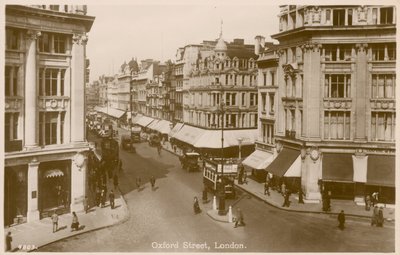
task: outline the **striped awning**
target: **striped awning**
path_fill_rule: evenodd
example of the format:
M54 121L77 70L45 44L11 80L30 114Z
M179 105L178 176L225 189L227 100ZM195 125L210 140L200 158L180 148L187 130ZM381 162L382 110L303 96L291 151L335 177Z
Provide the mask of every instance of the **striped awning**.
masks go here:
M64 174L61 170L57 169L53 169L51 170L47 170L45 173L44 177L47 178L57 177L64 176Z

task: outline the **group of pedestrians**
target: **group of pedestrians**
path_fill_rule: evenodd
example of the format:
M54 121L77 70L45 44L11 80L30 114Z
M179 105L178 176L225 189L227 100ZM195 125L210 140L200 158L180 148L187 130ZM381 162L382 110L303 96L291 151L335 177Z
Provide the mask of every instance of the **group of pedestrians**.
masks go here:
M375 226L379 227L383 227L384 220L383 211L383 207L378 208L377 204L376 206L375 204L373 211L373 212L371 219L371 226L377 225Z

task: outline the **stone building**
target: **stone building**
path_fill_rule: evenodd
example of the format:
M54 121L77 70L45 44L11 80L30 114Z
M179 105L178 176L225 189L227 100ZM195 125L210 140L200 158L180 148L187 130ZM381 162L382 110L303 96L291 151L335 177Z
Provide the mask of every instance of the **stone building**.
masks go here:
M87 34L96 18L86 15L86 6L54 5L39 5L29 6L5 5L5 28L6 32L5 49L5 121L4 211L4 225L10 225L26 221L30 222L46 216L52 210L57 209L61 212L75 211L82 209L82 201L87 189L87 156L90 149L85 136L85 67Z
M279 48L274 52L278 57L277 73L276 80L278 88L274 94L276 102L274 113L275 117L274 133L277 156L265 170L277 176L281 176L300 160L295 167L307 199L311 200L320 199L324 192L331 191L332 197L354 199L359 202L368 194L379 191L382 202L395 202L395 150L396 28L396 12L394 6L304 6L286 5L281 7L279 32L271 37L279 41Z

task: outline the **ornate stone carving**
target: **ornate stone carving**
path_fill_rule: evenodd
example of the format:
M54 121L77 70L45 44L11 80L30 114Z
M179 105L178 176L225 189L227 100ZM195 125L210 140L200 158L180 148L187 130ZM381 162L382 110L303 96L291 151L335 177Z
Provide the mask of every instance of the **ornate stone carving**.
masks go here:
M356 50L359 52L363 52L367 50L368 46L368 44L366 43L359 43L355 45Z
M31 40L37 40L39 36L40 37L41 36L41 32L39 31L32 30L28 30L26 33L26 39Z
M319 52L322 48L322 44L310 42L306 42L306 43L300 46L300 47L304 52L307 51Z
M311 10L312 12L312 23L320 23L321 21L321 9L317 6L316 6Z
M366 6L360 6L359 8L358 6L357 12L358 22L366 22L367 20L367 10Z
M85 34L74 34L72 38L72 40L73 44L82 45L86 45L88 40L88 36Z

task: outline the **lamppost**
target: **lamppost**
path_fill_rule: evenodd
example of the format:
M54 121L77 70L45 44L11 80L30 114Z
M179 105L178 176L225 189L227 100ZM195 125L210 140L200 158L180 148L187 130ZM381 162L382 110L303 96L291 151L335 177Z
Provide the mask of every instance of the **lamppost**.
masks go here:
M221 181L220 186L221 186L219 203L219 207L218 214L220 215L224 215L225 213L225 191L224 172L224 104L223 89L221 85L221 101L220 105L221 119L221 165L221 175L220 179Z
M238 141L239 155L239 163L241 163L241 147L243 139L242 137L241 137L237 139Z

